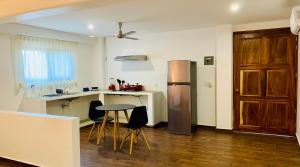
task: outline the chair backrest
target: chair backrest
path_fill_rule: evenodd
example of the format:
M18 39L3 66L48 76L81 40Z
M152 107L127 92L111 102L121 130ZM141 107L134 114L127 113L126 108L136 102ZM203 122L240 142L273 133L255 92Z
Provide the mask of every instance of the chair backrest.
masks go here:
M96 110L96 107L101 106L103 105L101 101L97 100L98 101L93 101L90 103L89 112L89 118L92 120L102 117L105 115L105 112L99 111L101 110Z
M140 128L144 126L148 123L148 119L146 106L138 106L140 107L135 107L132 112L129 120L128 127L131 128Z

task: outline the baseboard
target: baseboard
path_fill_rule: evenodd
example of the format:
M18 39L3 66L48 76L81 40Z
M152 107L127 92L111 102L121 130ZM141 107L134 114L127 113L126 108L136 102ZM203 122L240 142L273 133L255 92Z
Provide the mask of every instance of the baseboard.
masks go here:
M31 164L30 164L22 162L16 160L10 159L4 157L0 157L0 162L4 163L5 164L6 163L12 165L20 166L29 167L39 167Z
M298 141L299 147L300 145L300 134L298 133L296 133L296 137Z
M95 122L88 120L90 121L81 122L80 124L80 128L82 128L93 124Z
M197 128L205 129L214 130L218 130L220 129L216 129L216 127L214 126L200 125L196 125ZM155 128L168 127L168 122L161 122L157 124L153 127ZM222 130L220 130L220 131L224 131Z
M197 128L205 129L212 130L216 130L216 127L214 126L200 125L196 125Z
M159 123L152 127L155 128L168 127L168 122L161 122Z

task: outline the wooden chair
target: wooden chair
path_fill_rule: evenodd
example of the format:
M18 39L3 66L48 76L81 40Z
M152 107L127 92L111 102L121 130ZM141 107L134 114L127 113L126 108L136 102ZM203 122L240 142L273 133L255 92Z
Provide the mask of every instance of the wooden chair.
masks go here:
M102 123L104 119L105 111L96 110L96 107L101 106L103 105L101 101L97 100L98 101L93 101L90 103L89 114L89 119L93 121L94 122L89 134L88 139L89 141L90 139L90 138L95 128L96 124L98 124L97 135L97 137L101 126L101 122ZM107 123L112 121L113 119L112 117L108 117ZM106 127L108 127L107 125Z
M148 122L147 111L145 106L138 106L140 107L135 107L133 110L128 123L126 126L126 128L128 128L126 135L124 137L120 146L120 150L122 150L125 140L130 136L131 136L130 145L130 155L132 155L132 152L133 142L136 137L137 139L140 134L141 134L144 141L149 151L150 151L150 147L148 142L146 138L142 129Z

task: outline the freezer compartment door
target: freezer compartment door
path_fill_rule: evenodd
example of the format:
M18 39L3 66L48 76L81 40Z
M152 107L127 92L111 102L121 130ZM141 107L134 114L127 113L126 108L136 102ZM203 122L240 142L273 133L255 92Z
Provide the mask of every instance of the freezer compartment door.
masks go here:
M168 64L168 83L187 83L191 82L191 72L190 67L191 62L187 60L178 60L174 61L169 61Z
M192 125L191 118L191 87L188 85L169 85L168 88L168 128L171 133L182 134L191 134L191 123Z

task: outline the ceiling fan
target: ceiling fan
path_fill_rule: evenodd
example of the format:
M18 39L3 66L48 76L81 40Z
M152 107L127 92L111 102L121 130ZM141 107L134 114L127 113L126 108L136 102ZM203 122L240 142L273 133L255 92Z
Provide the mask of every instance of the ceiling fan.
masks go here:
M122 22L118 22L119 30L118 34L116 35L118 36L114 36L121 39L122 39L122 38L134 40L140 40L137 38L130 37L128 36L137 32L135 31L130 31L126 33L123 33L122 31L122 27L123 23Z

